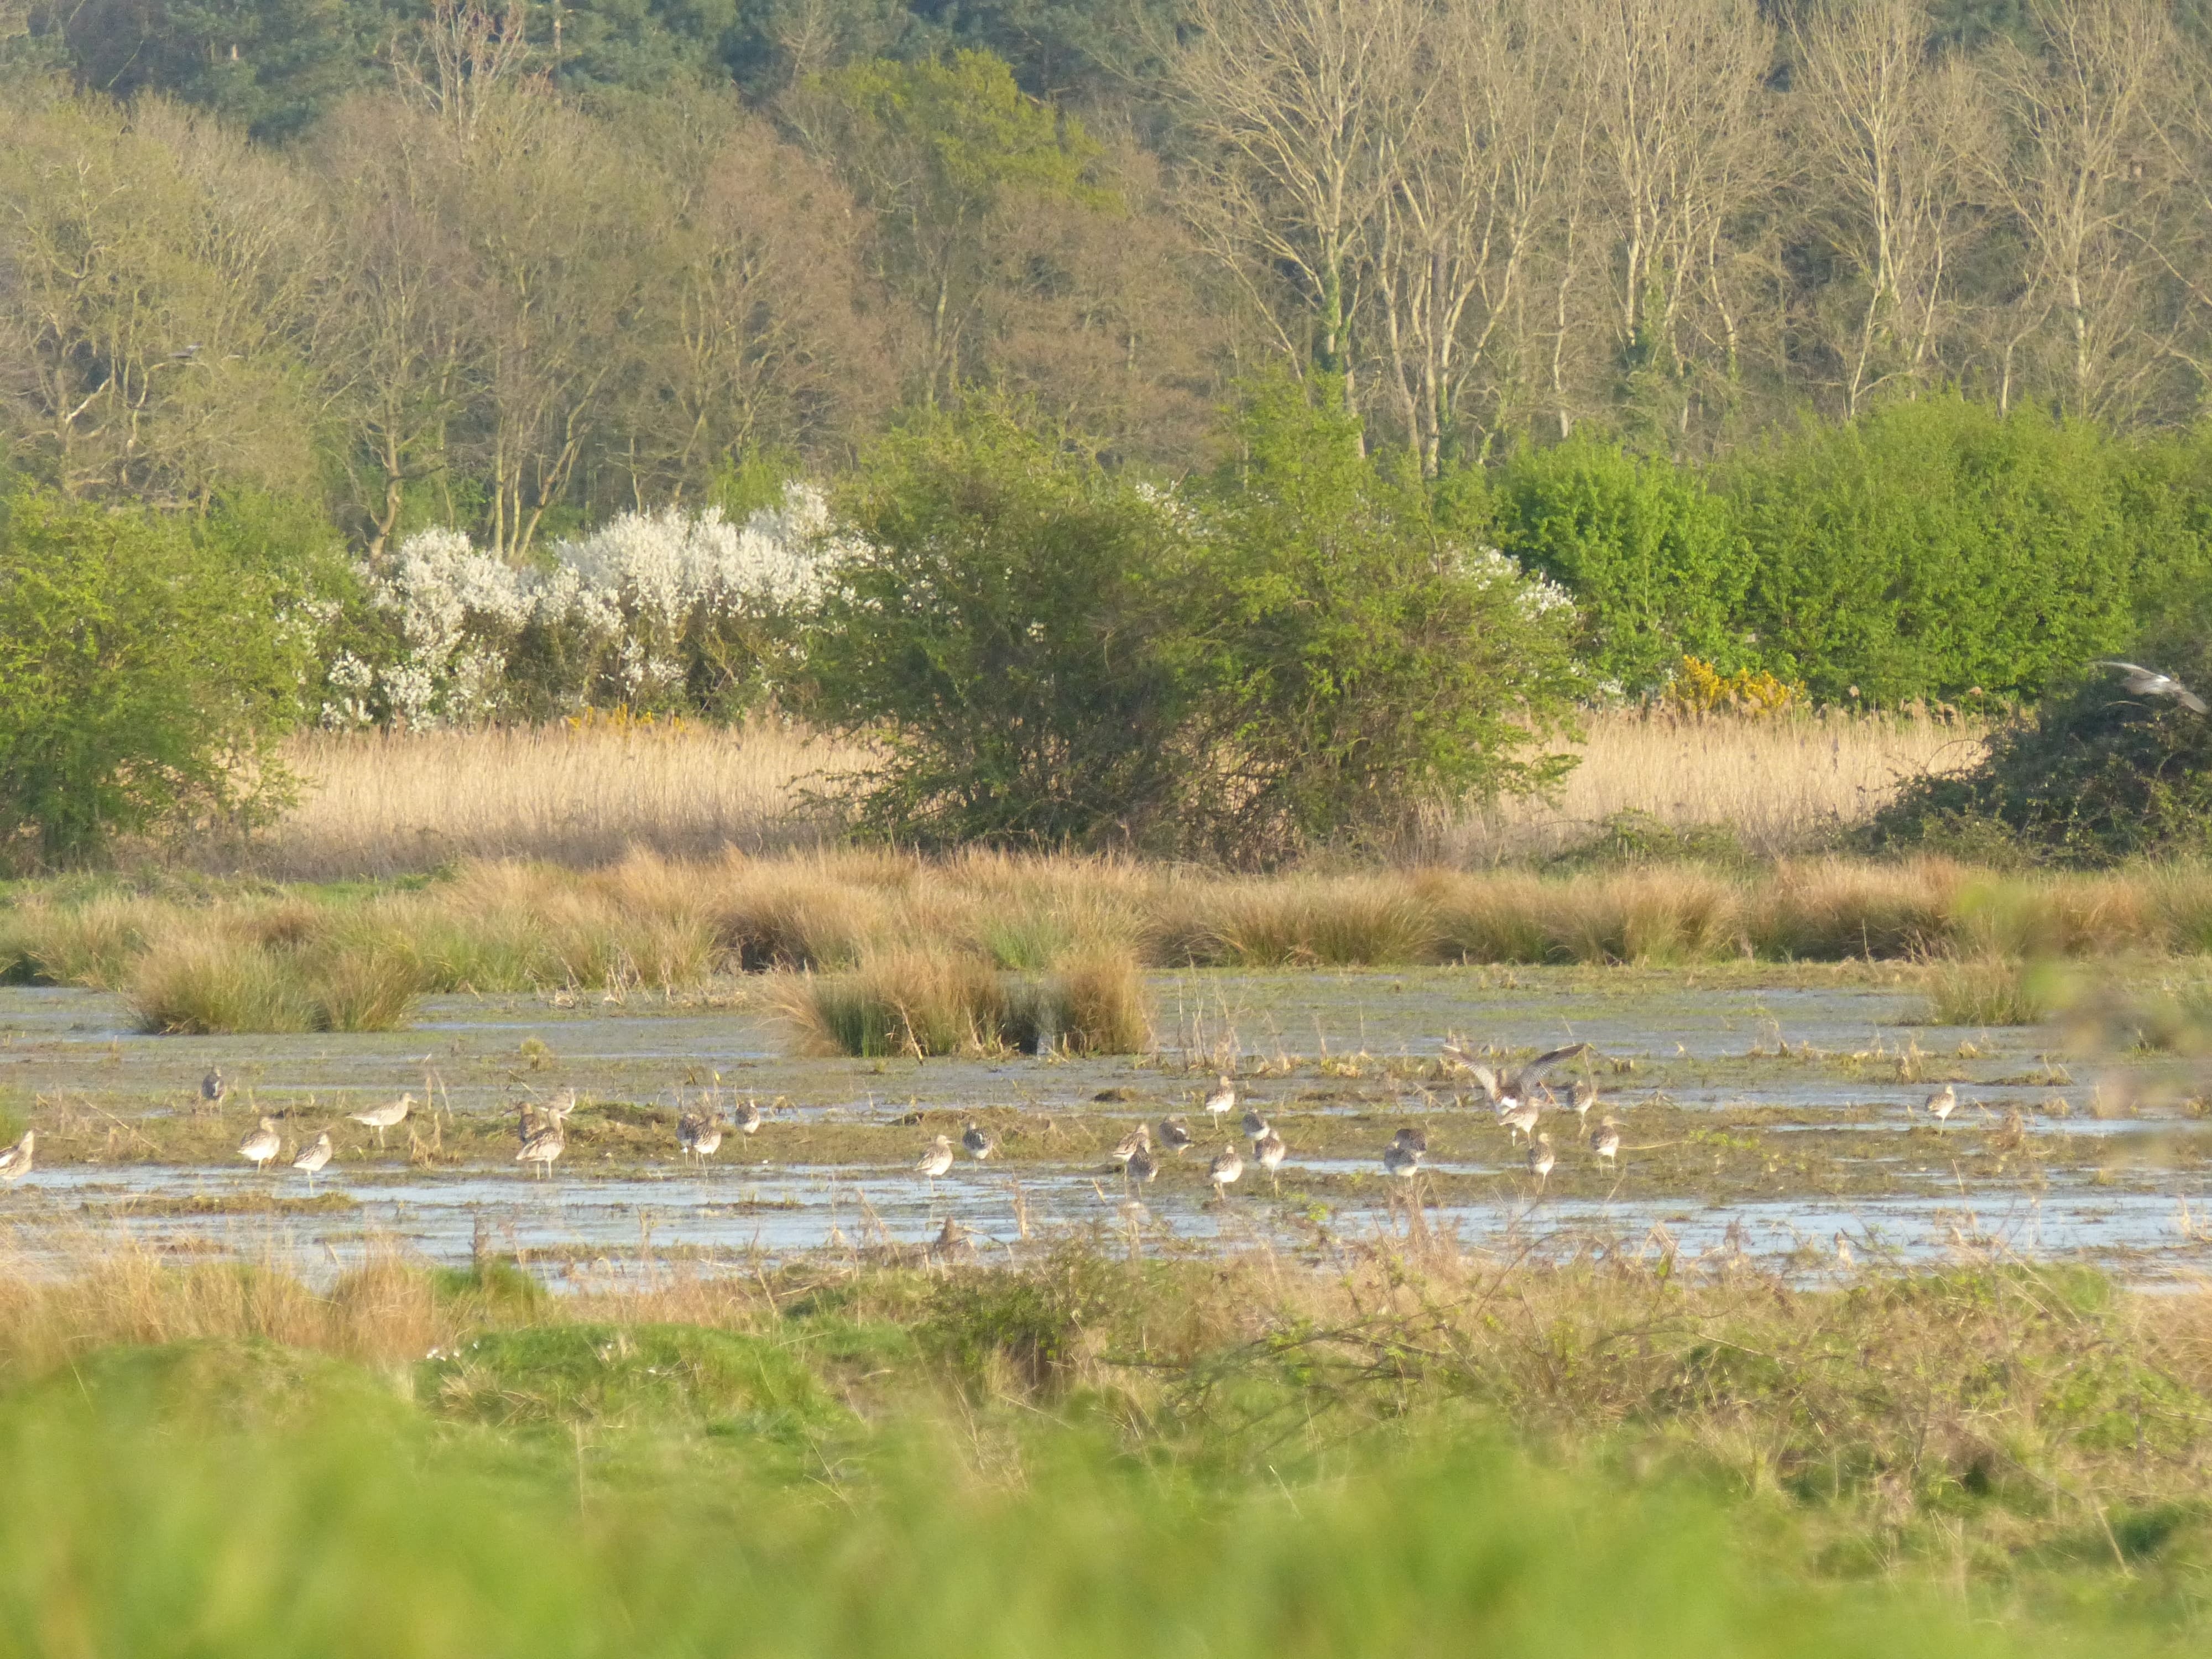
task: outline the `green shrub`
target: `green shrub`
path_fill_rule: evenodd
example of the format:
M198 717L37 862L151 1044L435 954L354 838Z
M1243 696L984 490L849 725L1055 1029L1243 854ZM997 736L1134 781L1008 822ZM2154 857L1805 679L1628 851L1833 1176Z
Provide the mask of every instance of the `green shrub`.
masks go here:
M1572 607L1554 604L1512 566L1450 536L1421 482L1394 471L1403 457L1371 461L1362 453L1359 426L1324 386L1316 393L1279 378L1249 386L1231 431L1236 451L1202 492L1199 580L1188 612L1203 619L1182 647L1196 655L1204 684L1200 751L1215 764L1195 805L1216 849L1243 862L1277 860L1322 844L1389 841L1413 829L1423 810L1547 787L1572 763L1542 752L1541 739L1581 685L1568 650Z
M984 407L887 441L871 458L842 503L866 545L842 567L843 589L829 600L808 648L814 706L835 723L869 732L884 749L883 766L854 781L861 823L879 833L939 845L973 841L1045 846L1152 841L1174 833L1191 680L1165 647L1180 628L1172 581L1183 556L1182 532L1167 501L1103 472L1091 457L1028 431L1003 410Z
M1498 544L1527 567L1540 570L1571 592L1582 615L1581 648L1602 675L1633 692L1656 690L1684 655L1696 656L1730 672L1751 660L1736 618L1751 576L1749 553L1725 503L1709 494L1696 472L1662 459L1638 458L1597 439L1578 437L1553 447L1521 449L1503 467L1495 495Z
M0 510L0 848L53 863L96 858L118 836L212 822L241 828L262 820L285 800L289 785L273 743L295 720L311 642L305 629L286 620L286 583L264 569L240 564L177 520L77 504L34 489L18 489Z
M1765 668L1834 703L1857 698L1893 704L1915 698L2038 695L2057 676L2114 647L2130 632L2131 537L2112 446L2094 425L2059 422L2030 404L2002 416L1991 406L1948 395L1891 404L1846 428L1808 427L1723 467L1719 476L1752 552L1753 576L1741 615Z

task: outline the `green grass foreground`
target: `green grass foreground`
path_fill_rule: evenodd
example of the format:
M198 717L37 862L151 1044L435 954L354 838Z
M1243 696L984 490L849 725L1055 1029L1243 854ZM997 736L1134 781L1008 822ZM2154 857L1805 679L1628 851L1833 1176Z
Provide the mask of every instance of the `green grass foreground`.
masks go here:
M281 1274L112 1259L63 1281L12 1276L0 1293L0 1651L58 1655L1142 1654L1979 1655L2197 1651L2212 1620L2212 1297L2134 1297L2087 1273L1998 1269L1796 1288L1759 1274L1480 1267L1440 1252L1371 1254L1327 1273L1272 1258L1133 1266L1067 1243L1021 1269L818 1267L555 1302L512 1267L435 1274L385 1262L319 1296Z

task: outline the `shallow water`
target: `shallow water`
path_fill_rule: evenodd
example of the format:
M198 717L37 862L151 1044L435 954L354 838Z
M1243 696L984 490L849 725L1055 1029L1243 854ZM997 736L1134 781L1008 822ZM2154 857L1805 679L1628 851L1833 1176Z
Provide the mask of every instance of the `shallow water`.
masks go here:
M1702 984L1695 972L1430 969L1155 975L1152 987L1163 1054L1148 1059L876 1061L793 1058L774 1019L737 986L721 1006L516 997L428 999L415 1027L400 1033L205 1038L137 1033L120 1000L91 992L0 987L0 1108L41 1129L41 1167L0 1202L18 1251L54 1262L126 1241L163 1252L268 1259L325 1278L391 1244L448 1265L485 1248L520 1255L552 1279L655 1273L677 1261L757 1263L811 1251L928 1244L951 1222L984 1256L1070 1226L1095 1226L1139 1249L1205 1249L1253 1238L1307 1253L1407 1224L1376 1160L1391 1123L1412 1114L1442 1134L1425 1218L1472 1248L1555 1255L1610 1247L1735 1255L1829 1273L1840 1231L1863 1262L1982 1252L2103 1261L2143 1282L2212 1268L2212 1125L2194 1115L2206 1091L2195 1063L2067 1054L2051 1029L1973 1030L1908 1024L1921 1000L1898 986ZM1591 1042L1606 1110L1658 1127L1674 1162L1636 1154L1619 1182L1571 1142L1572 1116L1553 1117L1564 1162L1543 1191L1435 1055L1451 1032L1512 1051ZM719 1080L725 1091L778 1102L772 1133L729 1142L703 1174L680 1167L673 1148L574 1152L548 1181L533 1181L484 1138L495 1118L569 1086L592 1099L667 1108ZM1235 1055L1245 1091L1292 1141L1279 1200L1256 1169L1217 1204L1196 1150L1131 1210L1097 1151L1129 1121L1183 1110L1204 1147L1219 1133L1193 1109L1218 1055ZM459 1169L364 1162L374 1139L342 1115L427 1081L452 1122L479 1132ZM288 1170L261 1175L210 1150L259 1112L280 1115L289 1139L331 1122L342 1155L317 1185L348 1207L270 1212L270 1197L305 1198L307 1183ZM928 1133L972 1110L1014 1132L1012 1163L960 1166L933 1188L904 1166ZM187 1158L161 1138L193 1129L198 1078L219 1063L239 1092ZM1954 1079L1960 1108L1939 1133L1911 1110L1942 1076ZM832 1168L805 1154L840 1133L874 1134L867 1158ZM1712 1164L1680 1149L1703 1122L1716 1126ZM2000 1155L2005 1123L2037 1151Z

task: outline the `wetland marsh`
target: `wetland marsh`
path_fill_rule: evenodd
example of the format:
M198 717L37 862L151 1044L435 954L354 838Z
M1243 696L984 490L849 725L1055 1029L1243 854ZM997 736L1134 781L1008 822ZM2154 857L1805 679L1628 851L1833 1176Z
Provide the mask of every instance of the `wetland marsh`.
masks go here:
M2203 970L2190 958L2105 963L2060 1024L1990 1028L1931 1024L1924 970L1887 963L1159 971L1147 976L1157 1040L1139 1055L855 1059L803 1057L756 975L674 994L577 991L426 998L410 1027L388 1032L208 1036L145 1035L118 995L75 988L0 987L0 1111L39 1132L38 1169L0 1199L18 1253L61 1257L112 1237L182 1256L237 1256L325 1279L391 1244L450 1267L491 1252L518 1257L558 1285L595 1274L647 1279L678 1263L754 1270L823 1249L881 1258L944 1250L1006 1261L1073 1229L1143 1254L1270 1246L1309 1256L1416 1224L1379 1158L1401 1127L1426 1135L1420 1224L1477 1251L1564 1259L1591 1252L1759 1261L1802 1275L1836 1273L1841 1239L1860 1263L2018 1258L2099 1263L2133 1283L2169 1283L2212 1266L2212 1128L2202 1066L2185 1053L2129 1050L2086 1008L2185 1002ZM1466 1071L1440 1053L1448 1034L1509 1056L1583 1042L1542 1122L1558 1163L1540 1182ZM1289 1152L1274 1183L1255 1166L1217 1202L1206 1170L1249 1106L1277 1128ZM1130 1127L1179 1114L1197 1143L1133 1196L1107 1155ZM518 1111L576 1090L566 1153L543 1181L514 1162ZM678 1155L678 1114L753 1100L765 1121L696 1170ZM927 1182L911 1167L929 1139L974 1121L996 1139L995 1154ZM1623 1135L1618 1168L1599 1162L1565 1100L1571 1077L1588 1076ZM347 1115L405 1091L422 1103L385 1147ZM267 1172L237 1157L239 1137L267 1115L285 1146ZM1218 1069L1234 1073L1243 1098L1227 1122L1210 1125L1200 1103ZM311 1186L288 1161L327 1127L338 1152ZM1960 1103L1941 1125L1916 1109L1947 1081ZM231 1084L219 1109L198 1095L210 1066Z

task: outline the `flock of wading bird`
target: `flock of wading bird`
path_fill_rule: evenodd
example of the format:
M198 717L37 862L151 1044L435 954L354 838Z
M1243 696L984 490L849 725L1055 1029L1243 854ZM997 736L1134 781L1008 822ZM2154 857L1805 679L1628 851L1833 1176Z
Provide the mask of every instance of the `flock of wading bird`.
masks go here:
M1540 1127L1545 1111L1574 1113L1576 1141L1586 1145L1595 1161L1617 1171L1623 1146L1620 1121L1608 1114L1589 1125L1599 1090L1587 1073L1572 1080L1564 1106L1544 1078L1554 1066L1591 1052L1591 1044L1580 1042L1542 1053L1516 1068L1493 1066L1455 1038L1441 1045L1445 1060L1473 1079L1515 1144L1527 1140L1526 1163L1540 1194L1559 1158L1553 1135ZM1154 1146L1181 1158L1194 1144L1183 1115L1170 1114L1153 1125L1140 1122L1115 1146L1109 1157L1132 1196L1156 1178L1161 1167ZM519 1109L515 1162L532 1166L542 1179L567 1149L567 1121L579 1103L573 1088L542 1108L526 1103ZM701 1166L715 1155L730 1129L750 1138L765 1121L762 1109L750 1097L727 1118L718 1106L680 1112L677 1126L678 1155ZM1239 1127L1252 1149L1249 1161L1266 1171L1275 1192L1288 1144L1255 1105L1248 1104ZM1410 1126L1398 1130L1380 1156L1385 1174L1410 1184L1420 1174L1428 1149L1425 1131ZM380 1151L387 1132L405 1123L416 1104L411 1092L349 1115L347 1120L374 1131ZM274 1119L264 1115L238 1146L238 1155L262 1170L279 1158L286 1146ZM1208 1164L1208 1179L1218 1200L1243 1176L1249 1162L1232 1139ZM28 1129L14 1146L0 1149L0 1184L12 1186L32 1171L35 1134ZM913 1168L932 1185L951 1170L957 1158L951 1137L939 1133L927 1146ZM1235 1078L1224 1073L1201 1103L1217 1133L1241 1102ZM289 1160L313 1184L337 1152L327 1127ZM960 1139L960 1148L979 1164L1000 1150L996 1138L970 1118ZM1923 1109L1942 1127L1958 1107L1955 1089L1948 1083L1926 1097ZM217 1109L230 1097L231 1085L215 1067L200 1082L201 1101Z

